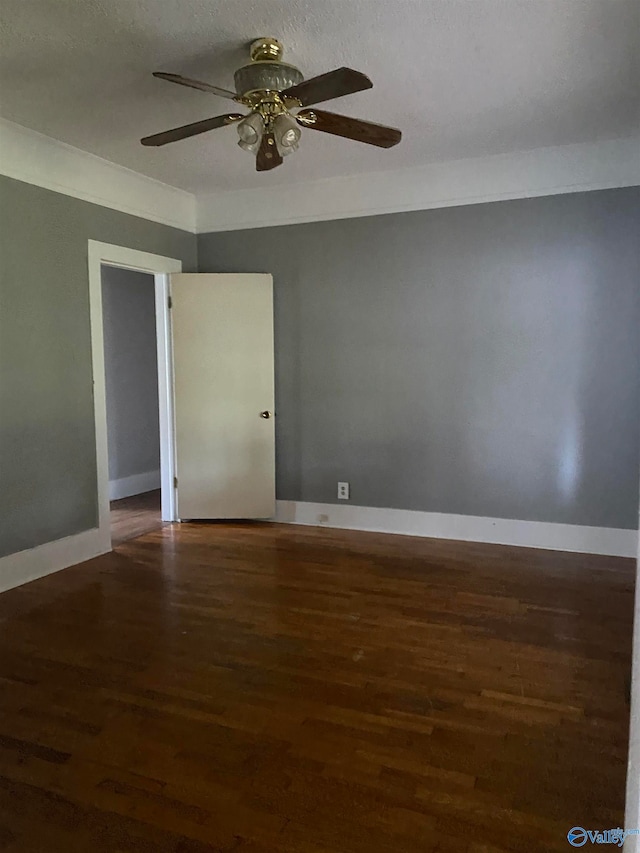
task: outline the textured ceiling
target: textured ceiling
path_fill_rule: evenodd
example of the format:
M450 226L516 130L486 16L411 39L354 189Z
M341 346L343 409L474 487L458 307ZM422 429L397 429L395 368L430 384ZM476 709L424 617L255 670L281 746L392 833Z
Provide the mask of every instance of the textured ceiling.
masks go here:
M432 162L629 135L639 127L640 3L636 0L286 0L4 0L0 5L0 115L38 131L162 181L195 192L246 187L423 165ZM247 60L247 42L260 35L273 35L285 43L285 59L299 66L307 78L345 64L371 76L374 89L325 104L325 108L400 127L405 135L399 147L386 151L306 130L299 151L272 173L255 174L251 157L238 148L233 126L158 149L142 148L139 137L235 109L231 102L152 78L152 70L178 72L233 89L233 70Z

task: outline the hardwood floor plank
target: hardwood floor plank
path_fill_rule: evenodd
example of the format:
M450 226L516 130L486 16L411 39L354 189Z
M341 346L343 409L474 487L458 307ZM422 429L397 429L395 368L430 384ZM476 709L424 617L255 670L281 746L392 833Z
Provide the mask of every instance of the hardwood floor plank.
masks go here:
M628 731L625 683L630 669L634 568L631 560L258 523L158 525L148 533L121 541L115 552L0 595L0 848L11 853L111 853L115 851L279 853L545 853L567 849L566 831L577 822L604 828L622 824ZM131 518L126 536L146 520Z
M160 507L161 507L161 495L160 489L110 502L112 543L113 547L162 527Z

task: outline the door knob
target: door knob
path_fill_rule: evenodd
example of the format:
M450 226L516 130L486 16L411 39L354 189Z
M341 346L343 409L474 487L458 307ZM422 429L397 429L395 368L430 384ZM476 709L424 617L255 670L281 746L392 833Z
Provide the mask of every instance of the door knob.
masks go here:
M270 411L266 410L260 413L260 417L264 419L269 419L272 417L272 413Z

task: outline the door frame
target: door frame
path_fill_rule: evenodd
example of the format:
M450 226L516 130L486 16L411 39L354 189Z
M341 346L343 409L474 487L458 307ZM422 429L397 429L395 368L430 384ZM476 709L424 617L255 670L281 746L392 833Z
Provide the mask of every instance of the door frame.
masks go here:
M106 551L112 550L111 539L105 366L101 267L104 265L148 273L154 275L158 374L162 521L175 521L175 495L173 486L175 473L173 400L173 379L169 301L171 274L182 272L182 261L125 247L89 240L88 246L89 293L97 475L98 526L102 548Z

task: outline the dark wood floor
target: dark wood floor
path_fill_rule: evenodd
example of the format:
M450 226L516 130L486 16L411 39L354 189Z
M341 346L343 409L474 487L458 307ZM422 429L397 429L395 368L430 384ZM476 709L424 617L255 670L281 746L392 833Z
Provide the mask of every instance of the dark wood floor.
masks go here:
M110 506L112 543L114 547L119 544L162 527L161 514L161 490L152 491L111 502Z
M243 853L545 853L568 850L566 834L570 827L607 828L622 825L628 725L625 685L629 673L634 563L628 560L262 524L170 525L120 546L114 553L0 595L0 849L23 853L203 853L216 850Z

